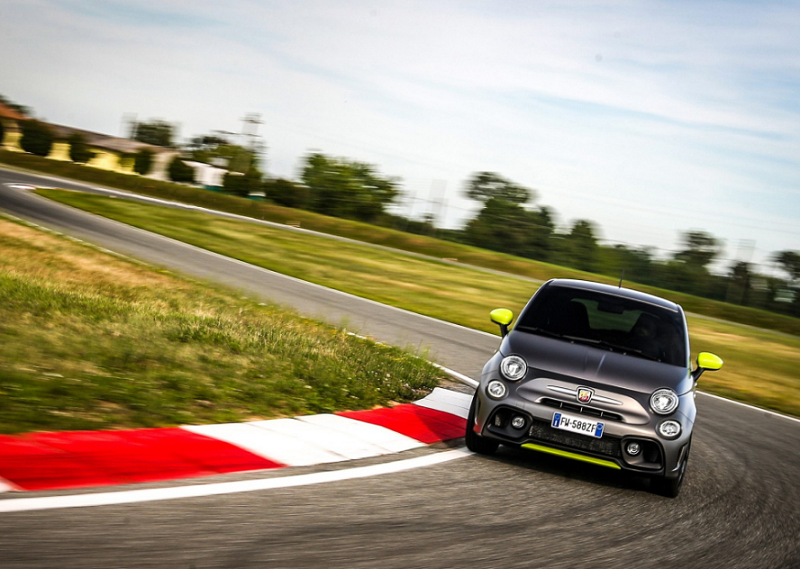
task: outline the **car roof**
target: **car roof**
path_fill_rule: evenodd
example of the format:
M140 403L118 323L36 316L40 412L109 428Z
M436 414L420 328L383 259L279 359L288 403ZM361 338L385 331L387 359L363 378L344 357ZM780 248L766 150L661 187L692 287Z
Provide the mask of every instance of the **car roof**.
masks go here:
M681 311L680 305L660 297L630 289L589 281L573 279L550 279L544 286L553 286L580 289L593 291L631 299L656 305L674 311Z

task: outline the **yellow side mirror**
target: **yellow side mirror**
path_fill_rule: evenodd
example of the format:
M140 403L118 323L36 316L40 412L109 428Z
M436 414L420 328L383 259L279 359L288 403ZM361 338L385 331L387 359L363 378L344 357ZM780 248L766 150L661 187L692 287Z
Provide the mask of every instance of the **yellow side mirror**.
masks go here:
M491 321L499 325L501 330L501 334L504 338L508 333L508 327L514 318L514 314L510 309L499 308L490 312L490 317Z
M707 352L701 352L698 354L697 363L698 367L710 371L715 371L720 369L723 365L723 360L717 355Z
M697 359L697 368L692 372L692 376L695 381L702 375L704 371L718 371L723 365L723 360L717 355L707 352L699 352Z
M514 315L512 311L508 309L499 308L490 312L491 321L501 326L507 326L513 321Z

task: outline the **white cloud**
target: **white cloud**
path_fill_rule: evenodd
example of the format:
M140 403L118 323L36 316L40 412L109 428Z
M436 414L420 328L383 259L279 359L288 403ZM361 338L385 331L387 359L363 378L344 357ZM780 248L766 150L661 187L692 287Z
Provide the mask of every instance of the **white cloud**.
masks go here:
M800 230L796 230L800 208L800 97L800 46L796 40L800 9L790 4L728 6L718 2L488 2L331 2L195 1L131 2L12 0L1 7L0 51L12 55L0 61L0 93L33 107L50 120L113 133L120 132L122 113L137 112L140 119L159 117L180 123L183 136L219 129L238 130L244 112L262 113L271 173L294 176L299 159L311 148L377 163L384 173L404 177L408 189L426 195L444 182L453 218L457 207L475 207L455 195L471 172L492 169L540 191L540 202L557 208L562 224L578 218L596 219L609 239L674 248L678 230L702 226L732 243L754 238L764 253L785 248L800 249Z

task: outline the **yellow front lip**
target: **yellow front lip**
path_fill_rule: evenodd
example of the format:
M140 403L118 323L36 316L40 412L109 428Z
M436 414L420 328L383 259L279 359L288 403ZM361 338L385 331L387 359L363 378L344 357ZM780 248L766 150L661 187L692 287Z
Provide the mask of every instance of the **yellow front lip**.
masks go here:
M550 454L562 457L585 462L618 470L622 470L620 466L614 462L574 453L532 443L527 443L520 446L523 448Z

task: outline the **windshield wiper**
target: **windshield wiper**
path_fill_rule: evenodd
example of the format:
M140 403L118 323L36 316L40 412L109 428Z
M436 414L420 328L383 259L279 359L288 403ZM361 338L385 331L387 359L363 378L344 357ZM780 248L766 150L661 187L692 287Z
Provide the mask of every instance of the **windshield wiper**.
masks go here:
M563 335L552 331L536 327L522 326L517 325L514 330L524 331L542 335L544 335L560 339L565 337Z
M603 340L598 340L583 338L564 336L566 338L573 339L577 341L584 341L600 347L606 348L612 351L617 351L626 354L632 355L653 361L661 361L660 359L645 353L641 350L627 346L617 344Z
M609 350L632 355L653 361L662 361L659 358L646 354L640 350L630 347L617 344L603 340L565 334L561 334L537 327L521 326L515 326L516 330L524 331L536 334L544 335L560 339L565 339L574 342L582 343Z

